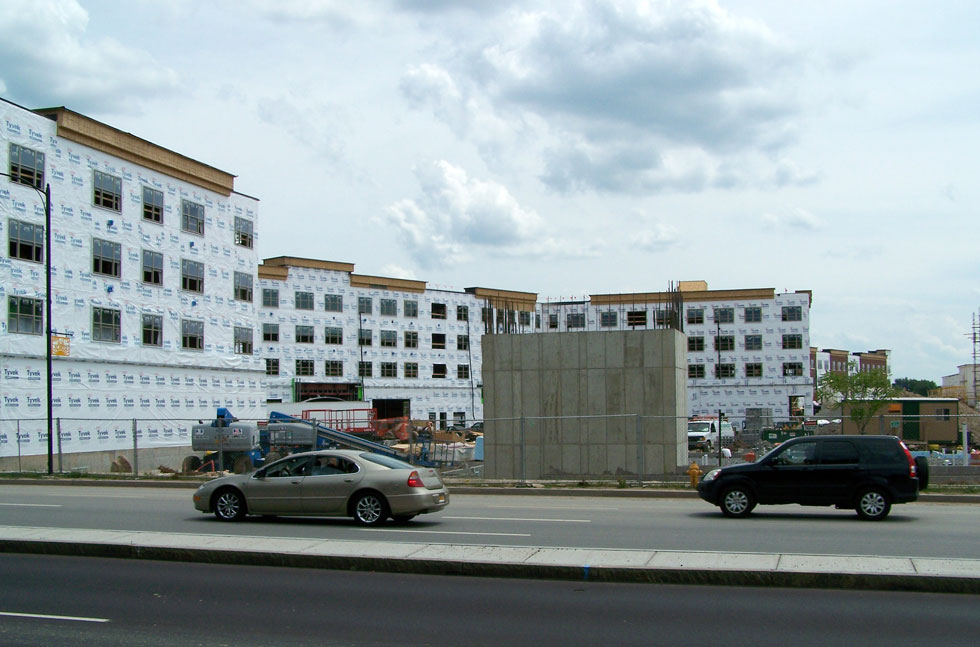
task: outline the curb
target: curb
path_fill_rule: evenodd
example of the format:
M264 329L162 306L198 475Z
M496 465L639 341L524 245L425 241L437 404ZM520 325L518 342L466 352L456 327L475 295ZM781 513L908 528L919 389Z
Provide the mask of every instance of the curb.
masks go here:
M82 542L0 539L0 553L10 553L174 561L213 564L283 567L430 575L444 575L616 583L727 586L755 586L818 589L846 589L915 592L970 594L980 594L980 578L876 573L788 572L766 570L750 570L671 568L513 563L402 558L371 556L319 555L240 550L182 548Z

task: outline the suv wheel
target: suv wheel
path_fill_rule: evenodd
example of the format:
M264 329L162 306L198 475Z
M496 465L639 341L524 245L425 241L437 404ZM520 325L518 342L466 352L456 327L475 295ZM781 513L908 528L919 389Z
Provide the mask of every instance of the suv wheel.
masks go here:
M738 518L745 517L754 509L756 502L754 497L750 490L743 486L737 485L728 488L723 492L720 503L721 511L725 516Z
M926 490L929 486L929 465L927 459L922 456L915 457L916 470L919 481L919 491Z
M874 521L884 519L888 514L890 510L891 504L887 495L884 491L879 488L869 488L862 491L859 495L856 508L857 513L860 518L865 520Z

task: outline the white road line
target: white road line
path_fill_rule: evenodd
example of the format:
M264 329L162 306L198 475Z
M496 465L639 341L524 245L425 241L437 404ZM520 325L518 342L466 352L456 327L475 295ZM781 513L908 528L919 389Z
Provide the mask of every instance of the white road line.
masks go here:
M0 503L0 506L23 507L64 507L59 504L39 504L17 503Z
M536 518L517 518L495 517L458 516L443 516L442 519L469 520L509 521L534 522L549 522L572 523L592 523L592 520L572 519Z
M147 493L123 494L101 494L83 493L79 494L61 493L41 493L35 494L35 496L53 498L73 498L98 499L142 499L153 498L173 500L175 497L169 492L164 493L156 492L151 492L146 487ZM185 491L182 490L178 492L182 495ZM190 492L189 487L186 492Z
M441 531L418 529L359 529L364 532L372 532L393 533L397 532L404 533L420 534L424 533L429 534L462 535L494 536L509 537L529 537L533 535L526 533L512 533L474 532L452 531Z
M9 612L4 612L0 611L0 616L17 617L37 619L74 621L82 622L103 623L110 622L110 619L98 618L80 617L53 615Z
M614 506L608 507L584 507L571 505L561 506L544 506L534 505L534 510L549 510L594 511L618 511L622 509ZM529 507L526 505L507 505L489 504L480 507L498 509L512 509L525 510Z

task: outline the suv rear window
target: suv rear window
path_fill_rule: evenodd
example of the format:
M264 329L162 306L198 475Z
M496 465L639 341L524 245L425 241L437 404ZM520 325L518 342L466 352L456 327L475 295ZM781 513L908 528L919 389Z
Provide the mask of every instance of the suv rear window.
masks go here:
M907 461L900 444L893 439L888 438L874 439L869 438L862 444L862 448L865 455L865 460L869 463L877 464L886 463L902 463Z
M825 465L834 465L857 464L859 461L859 454L857 449L852 442L845 440L830 440L822 443L820 455L820 464Z

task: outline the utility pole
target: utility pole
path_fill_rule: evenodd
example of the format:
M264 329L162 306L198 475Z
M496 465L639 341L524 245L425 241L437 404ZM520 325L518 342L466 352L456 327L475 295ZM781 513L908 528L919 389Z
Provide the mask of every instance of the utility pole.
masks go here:
M715 339L716 353L716 379L720 381L722 379L721 370L721 354L720 331L720 320L717 306L713 311L713 315L716 325L716 335ZM717 428L718 436L718 455L719 467L723 467L723 453L722 410L719 403ZM719 385L719 391L721 391L720 383Z
M23 175L16 175L0 172L0 175L4 176L19 184L32 187L44 199L45 221L44 235L45 239L45 249L44 254L46 289L45 295L46 343L47 431L48 475L53 474L53 437L54 433L53 416L52 340L53 336L52 319L52 297L51 234L51 191L50 184L46 183L43 192L40 187L40 180L43 176L43 172L31 182L24 182Z

